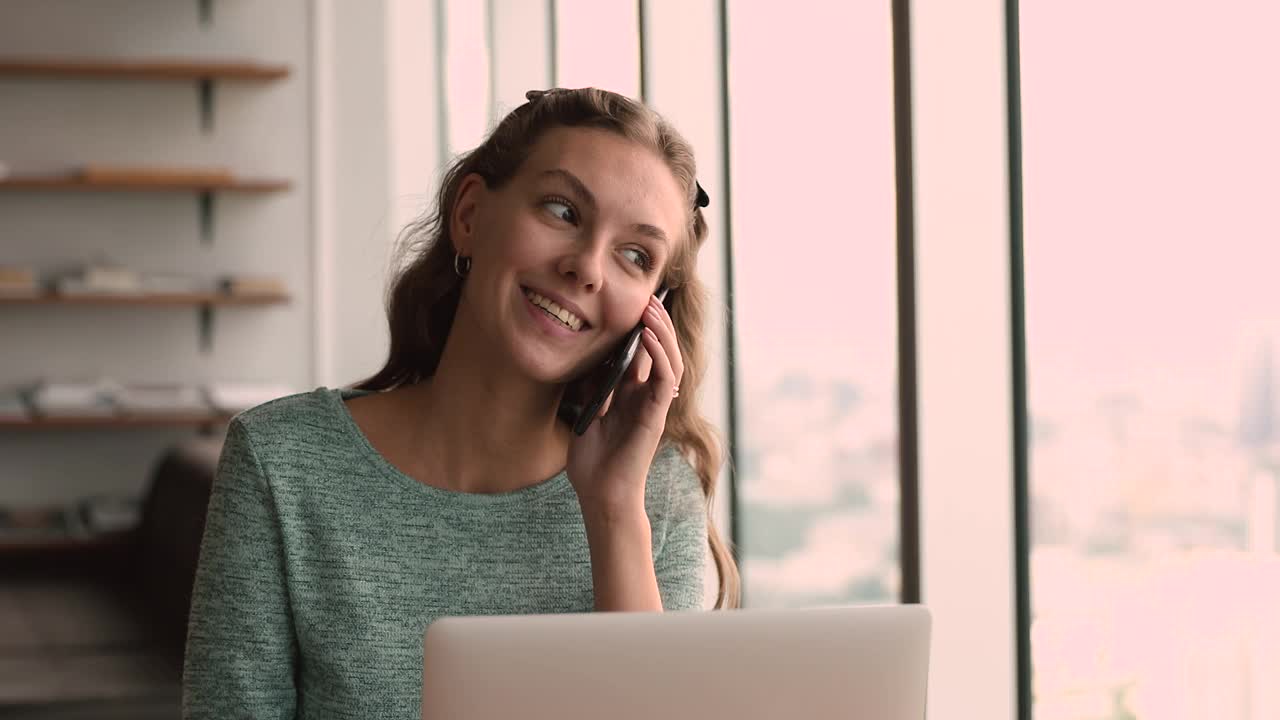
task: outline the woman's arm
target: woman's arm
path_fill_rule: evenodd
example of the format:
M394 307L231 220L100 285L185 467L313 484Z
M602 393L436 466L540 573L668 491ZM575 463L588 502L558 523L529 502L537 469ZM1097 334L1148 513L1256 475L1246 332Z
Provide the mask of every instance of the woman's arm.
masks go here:
M708 536L706 503L700 480L695 470L675 446L666 446L656 461L650 482L660 482L667 489L664 515L661 523L662 535L655 557L655 569L664 608L669 611L703 609L705 589L704 581L708 564Z
M612 506L584 504L582 508L590 550L596 610L633 611L687 610L701 608L707 544L706 514L701 487L695 471L674 445L664 444L654 459L645 485L654 489L651 512L646 511L643 498ZM660 535L658 545L653 542L654 532Z
M590 551L594 596L594 606L597 611L663 611L663 606L653 559L651 526L641 497L637 505L606 507L583 506L583 515Z
M293 718L296 710L295 670L297 646L285 582L284 555L280 529L267 479L249 441L248 433L240 420L233 420L221 455L209 505L199 564L194 584L185 659L183 691L183 717L188 719L244 717L263 718Z

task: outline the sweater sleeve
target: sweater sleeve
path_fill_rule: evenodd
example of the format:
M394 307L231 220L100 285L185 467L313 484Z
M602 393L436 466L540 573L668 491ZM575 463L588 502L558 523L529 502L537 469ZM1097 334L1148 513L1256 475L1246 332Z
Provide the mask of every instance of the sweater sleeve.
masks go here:
M667 485L667 497L662 525L663 537L655 559L655 570L664 609L668 611L701 609L703 605L704 585L708 544L706 505L699 477L693 467L673 445L667 445L658 453L652 471L653 479Z
M184 718L293 718L296 707L295 673L297 646L287 593L281 531L268 482L241 420L232 420L214 480L193 591L185 657L182 707Z

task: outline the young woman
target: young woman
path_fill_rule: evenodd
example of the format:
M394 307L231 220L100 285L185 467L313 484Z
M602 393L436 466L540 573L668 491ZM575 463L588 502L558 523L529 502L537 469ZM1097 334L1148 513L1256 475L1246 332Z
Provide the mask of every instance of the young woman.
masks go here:
M390 353L384 368L353 390L321 389L271 402L236 417L231 424L212 495L193 597L185 669L185 717L419 717L423 634L430 621L448 615L684 610L703 607L704 560L708 544L719 572L718 608L736 604L737 570L708 517L720 456L711 426L697 413L696 392L706 366L702 329L707 300L695 273L696 254L707 234L691 148L669 124L643 105L604 90L532 91L477 149L458 158L446 174L434 213L406 230L408 259L389 293ZM601 415L579 437L557 415L567 383L600 365L639 322L645 326L636 360ZM663 285L670 287L670 313L653 295Z

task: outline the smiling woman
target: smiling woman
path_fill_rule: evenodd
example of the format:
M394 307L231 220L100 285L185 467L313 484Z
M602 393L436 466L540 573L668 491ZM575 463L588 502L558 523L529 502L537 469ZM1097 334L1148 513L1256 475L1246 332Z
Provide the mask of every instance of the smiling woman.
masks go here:
M540 138L519 172L506 183L489 183L478 173L471 173L460 182L452 226L453 243L459 256L471 258L475 264L462 293L450 344L460 357L482 349L484 358L513 365L499 373L509 377L530 376L549 384L563 383L599 363L625 333L637 324L669 261L667 247L653 237L668 235L654 225L681 229L689 212L681 190L659 155L602 129L554 128ZM555 304L553 331L564 331L570 314L580 323L572 332L528 332L543 326L521 323L527 312L509 312L513 302L522 307L531 291Z
M186 717L285 716L304 706L308 716L414 717L421 699L422 639L426 626L441 616L703 608L703 566L709 548L719 571L718 608L737 604L737 571L708 514L721 456L713 428L698 412L697 390L706 368L702 326L707 301L694 264L707 232L691 149L669 124L644 105L601 89L534 91L475 150L461 155L445 175L434 212L406 228L402 268L389 293L390 352L383 369L351 390L320 389L254 409L233 420L212 496L191 611L184 702ZM566 388L638 332L640 349L600 417L577 433L559 418ZM671 287L670 312L654 294Z

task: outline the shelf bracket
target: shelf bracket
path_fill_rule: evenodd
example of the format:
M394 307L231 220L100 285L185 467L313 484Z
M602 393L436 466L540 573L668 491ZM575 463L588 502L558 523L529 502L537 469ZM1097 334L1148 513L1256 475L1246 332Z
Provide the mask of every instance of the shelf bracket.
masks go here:
M200 120L202 130L207 134L213 131L214 115L215 84L213 77L201 77L197 82L198 87Z
M211 352L213 344L214 318L214 308L212 304L208 303L203 303L198 308L199 343L201 352L207 353Z
M197 0L199 19L201 26L206 28L212 24L213 16L213 0Z
M214 237L215 202L213 190L206 189L199 192L198 196L199 212L199 227L201 243L205 245L211 245Z

